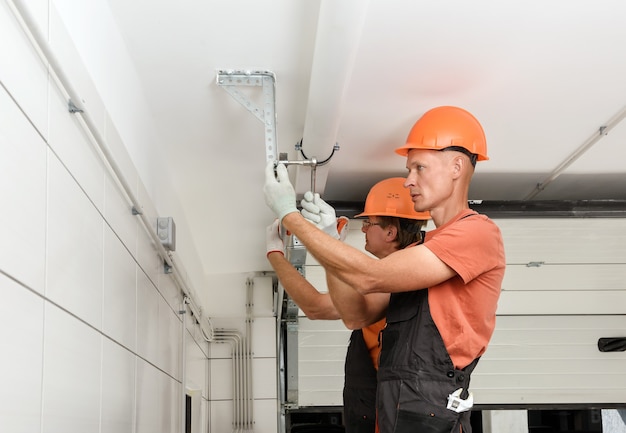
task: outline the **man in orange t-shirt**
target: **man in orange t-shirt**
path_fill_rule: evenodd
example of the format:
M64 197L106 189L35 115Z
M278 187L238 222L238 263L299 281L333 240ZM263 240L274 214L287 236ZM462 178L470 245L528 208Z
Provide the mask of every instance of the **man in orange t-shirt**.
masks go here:
M264 191L266 203L275 213L286 229L290 230L325 269L331 297L347 327L357 330L386 316L387 324L382 333L382 348L379 359L377 407L378 423L381 433L396 433L426 431L441 433L471 432L470 411L473 402L468 389L472 372L486 348L495 327L495 313L505 269L504 247L499 229L491 220L470 210L468 202L469 188L476 162L488 159L485 134L478 120L466 110L451 106L441 106L427 111L413 126L404 145L395 151L406 158L407 177L404 184L410 195L416 211L429 211L436 228L428 233L423 244L404 249L379 260L374 260L348 245L339 243L325 235L325 229L335 223L334 211L319 203L320 213L305 218L297 211L294 192L284 165L267 165Z

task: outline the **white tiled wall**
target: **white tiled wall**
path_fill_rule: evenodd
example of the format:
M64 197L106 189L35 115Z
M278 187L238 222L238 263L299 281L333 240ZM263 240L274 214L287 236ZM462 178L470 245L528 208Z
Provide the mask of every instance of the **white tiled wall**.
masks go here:
M172 291L174 284L164 275L146 233L139 234L137 219L115 181L104 167L88 136L67 109L67 102L48 76L45 66L35 54L17 23L7 3L0 3L0 165L0 223L5 233L0 251L0 337L3 345L0 367L0 431L21 432L171 432L180 430L181 374L180 356L181 326L178 310L181 295ZM47 0L30 3L46 29ZM201 371L194 373L196 382L206 383L206 372ZM202 344L190 339L196 354ZM114 129L109 125L108 134L114 137ZM57 26L57 41L63 40ZM137 184L137 176L131 172L130 176Z
M68 113L66 96L56 85L14 17L8 1L0 0L0 226L4 229L0 255L0 340L3 344L0 368L0 431L54 433L112 432L167 433L181 431L183 337L180 310L182 295L171 276L164 273L163 262L123 192L76 115ZM228 344L207 343L190 313L185 315L185 390L195 396L194 433L231 431L233 394L231 350ZM26 5L80 94L91 118L108 144L147 217L156 222L158 212L132 161L56 9L50 0L33 0ZM254 288L251 333L255 433L277 432L276 350L270 279L257 277ZM200 301L212 304L209 315L218 317L222 327L246 332L246 275L218 277Z

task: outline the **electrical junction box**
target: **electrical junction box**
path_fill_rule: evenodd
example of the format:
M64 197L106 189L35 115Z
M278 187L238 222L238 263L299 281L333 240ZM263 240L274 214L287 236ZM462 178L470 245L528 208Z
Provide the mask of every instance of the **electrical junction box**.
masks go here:
M157 217L157 235L161 242L164 248L170 251L174 251L176 246L176 235L175 224L172 217Z

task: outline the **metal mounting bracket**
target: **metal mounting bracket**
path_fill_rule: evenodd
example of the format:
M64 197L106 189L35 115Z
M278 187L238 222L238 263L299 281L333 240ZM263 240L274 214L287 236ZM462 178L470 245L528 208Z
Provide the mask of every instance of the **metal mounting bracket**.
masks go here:
M276 161L278 157L276 135L275 87L275 74L270 71L226 70L218 70L216 80L217 84L225 90L237 101L253 114L264 124L265 138L266 162L271 161ZM261 86L263 97L263 107L259 107L246 95L237 89L241 86Z

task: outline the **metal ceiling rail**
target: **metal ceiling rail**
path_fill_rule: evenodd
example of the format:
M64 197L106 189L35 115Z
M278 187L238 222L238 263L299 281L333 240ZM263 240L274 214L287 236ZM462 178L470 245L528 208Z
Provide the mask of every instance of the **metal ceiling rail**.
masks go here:
M523 200L531 200L544 190L546 187L560 175L573 163L602 138L607 135L609 131L619 124L626 116L626 105L615 115L603 125L599 127L597 131L593 134L575 151L553 170L551 174L545 178L542 182L538 183L534 189Z

